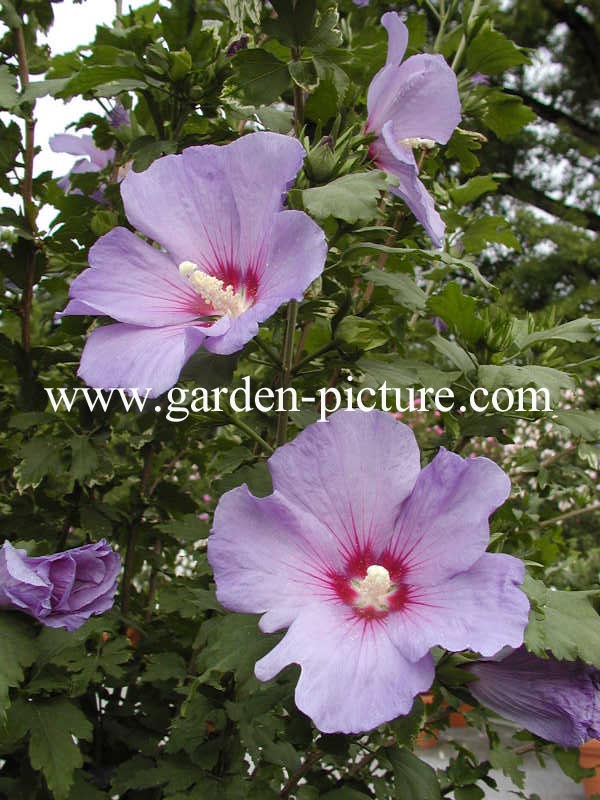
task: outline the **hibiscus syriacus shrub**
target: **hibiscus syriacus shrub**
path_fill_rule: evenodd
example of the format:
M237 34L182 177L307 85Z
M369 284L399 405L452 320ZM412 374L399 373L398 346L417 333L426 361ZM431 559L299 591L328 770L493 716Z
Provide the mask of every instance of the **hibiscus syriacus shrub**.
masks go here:
M524 798L523 753L556 754L563 769L579 780L576 745L600 734L600 625L593 592L556 591L551 576L569 556L569 524L596 520L598 414L591 410L595 324L586 317L556 319L552 309L521 316L478 268L519 245L506 220L490 213L486 197L507 177L480 168L480 156L500 138L506 145L534 116L509 87L530 57L495 26L491 3L396 4L375 0L172 0L127 10L70 53L51 52L45 38L57 6L47 0L3 2L0 83L3 212L0 217L1 345L0 797L10 800L184 800L398 798L476 800L504 769ZM437 772L419 756L419 732L446 737L451 712L463 703L491 754L482 763L462 744ZM43 137L54 104L78 98L89 102L75 128ZM547 391L536 407L507 408L506 392ZM37 166L54 151L73 155L71 168L52 173ZM491 394L501 386L500 407L470 405L473 389ZM455 404L433 411L431 392L452 391ZM411 411L394 407L424 386L430 390ZM498 716L509 720L520 739L498 734ZM370 411L346 407L359 390ZM576 408L562 399L579 384Z

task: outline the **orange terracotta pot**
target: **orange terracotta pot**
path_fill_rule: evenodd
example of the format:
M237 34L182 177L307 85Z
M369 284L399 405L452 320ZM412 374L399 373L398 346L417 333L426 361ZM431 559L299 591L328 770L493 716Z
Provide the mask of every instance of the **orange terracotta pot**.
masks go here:
M587 798L600 797L600 741L596 739L592 739L579 747L580 753L579 763L583 767L597 770L596 774L591 777L583 779L583 784Z
M432 731L421 730L417 736L415 743L416 747L423 749L428 749L437 745L439 741L437 735ZM434 698L432 693L424 693L420 695L420 697L425 706L430 705L433 703Z
M464 715L466 713L472 711L474 707L466 703L462 703L457 711L450 712L449 717L449 723L451 727L466 727L468 723Z

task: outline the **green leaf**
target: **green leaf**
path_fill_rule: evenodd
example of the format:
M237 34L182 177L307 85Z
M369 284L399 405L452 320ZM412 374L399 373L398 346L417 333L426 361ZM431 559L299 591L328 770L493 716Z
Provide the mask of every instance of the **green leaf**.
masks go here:
M537 117L533 111L523 104L522 99L513 95L508 95L498 90L490 93L487 98L488 108L483 117L484 123L501 139L508 139L516 134L527 124L534 121Z
M322 220L332 216L350 223L371 221L376 217L379 195L387 186L384 173L376 171L369 172L350 174L337 179L324 186L307 189L302 192L302 199L306 211L317 219Z
M288 66L290 74L294 82L303 89L308 92L312 92L318 85L319 79L313 60L289 61Z
M182 656L176 653L170 652L159 653L151 654L148 659L148 663L145 670L142 675L142 682L151 682L177 681L186 677L187 671L186 663Z
M549 651L558 659L572 661L579 659L593 666L600 668L600 616L595 610L592 604L592 597L597 596L598 592L588 591L565 591L548 589L542 582L527 576L523 585L523 589L531 600L531 608L528 625L525 635L525 644L530 651L544 659Z
M473 154L473 150L481 150L481 140L480 136L472 134L459 128L457 128L454 132L446 148L446 156L450 159L456 158L459 162L462 169L467 175L473 172L479 165L479 159Z
M551 340L561 340L571 342L590 342L597 334L598 320L590 319L586 317L582 317L545 330L536 331L521 338L516 340L516 342L522 351L534 344Z
M572 434L589 442L598 442L600 439L600 411L561 410L552 413L552 419L556 424L565 426Z
M32 628L30 624L18 614L11 612L1 612L0 617L0 722L6 719L6 710L10 704L9 697L9 688L18 686L25 679L23 669L30 666L35 659L36 653Z
M445 339L440 336L435 336L428 340L436 350L444 356L455 366L461 371L461 374L469 374L477 367L467 352L459 345L455 342Z
M530 63L530 59L526 53L499 31L492 29L487 22L468 46L466 57L467 69L471 72L480 72L486 75L492 75L502 72L511 67Z
M350 86L350 78L342 68L332 61L321 57L315 57L313 60L320 83L307 100L305 108L305 114L307 118L324 124L338 113Z
M264 463L258 463L251 466L245 465L224 476L218 480L216 486L218 494L220 495L245 483L254 495L262 497L272 493L272 482L270 473L267 467Z
M134 67L122 65L97 65L84 66L76 75L72 77L60 91L56 92L57 97L67 98L75 95L87 93L99 87L105 90L113 86L115 94L125 89L144 88L146 84L144 78Z
M389 336L380 323L375 320L371 320L349 315L343 318L336 331L336 340L353 349L364 351L372 350L388 342Z
M71 455L71 467L70 471L74 479L81 482L96 472L98 468L99 462L98 455L94 446L87 435L81 436L73 436L70 441Z
M305 44L309 38L312 30L316 7L316 0L272 0L272 4L277 14L277 18L275 32L280 42L294 46L300 46Z
M259 632L256 615L236 614L209 619L202 624L196 646L205 645L197 659L198 681L219 685L222 674L233 671L240 683L244 683L253 677L255 662L272 648L278 639L272 636L266 636Z
M485 797L485 793L479 786L472 784L467 786L457 787L454 792L454 796L455 800L481 800Z
M169 73L170 78L174 81L180 80L186 77L192 70L192 58L188 50L184 48L180 50L172 51L169 55L170 68Z
M403 715L389 723L394 732L397 744L408 746L411 750L423 724L425 715L425 706L421 698L417 697L414 702L411 710L408 715Z
M17 488L22 492L25 488L38 486L47 475L62 473L62 464L60 447L57 447L56 441L49 438L35 438L24 444L21 451L22 462L15 468L15 474L17 478Z
M563 772L574 781L579 782L585 777L589 777L594 774L594 771L582 767L579 762L580 754L579 749L573 748L564 748L555 746L553 750L553 755Z
M394 300L403 307L412 310L422 310L426 307L427 297L425 292L419 288L413 279L408 275L401 273L391 273L380 270L369 270L363 277L378 286L384 286L391 289L393 293Z
M41 97L49 95L55 97L66 85L69 79L63 78L51 79L31 82L23 93L20 101L32 102Z
M477 300L465 294L457 282L451 282L446 285L442 291L429 299L428 306L432 313L442 319L470 345L476 344L483 336L485 329L485 324L477 313Z
M174 720L169 735L169 740L165 748L167 753L175 753L179 751L184 751L190 754L205 741L207 737L206 722L215 716L216 711L204 695L191 691L189 697L182 705L180 714Z
M160 590L159 599L161 612L165 614L176 614L185 619L199 619L206 610L221 612L222 608L217 600L213 589L204 589L200 587L174 581Z
M317 17L317 22L307 44L311 51L316 52L322 52L342 46L343 38L339 26L339 11L334 7L330 7Z
M16 77L11 71L8 66L4 64L0 66L0 107L7 109L11 109L19 100L19 94L17 90L17 82Z
M387 748L385 752L393 768L396 787L402 792L405 797L423 800L437 800L441 797L439 783L434 769L416 756L409 750L405 748Z
M207 537L208 531L206 523L198 519L197 514L186 514L182 518L163 523L157 526L158 530L184 543L189 542L196 542Z
M523 769L523 758L510 749L497 742L490 749L489 759L494 769L500 770L508 777L520 788L524 790L525 784L525 773Z
M92 736L92 725L79 708L63 697L47 700L38 700L23 704L22 711L27 727L30 732L29 753L31 764L34 769L42 771L49 787L57 800L64 800L68 797L73 781L73 774L75 769L82 767L83 759L78 746L74 742L73 737L89 740Z
M486 193L496 191L498 184L491 175L479 175L472 178L465 183L449 191L451 197L455 204L460 207L471 203Z
M255 48L239 51L232 60L233 75L227 82L228 90L236 94L243 103L258 106L267 105L275 101L290 87L290 77L287 64L262 48Z
M366 376L365 384L381 387L385 381L388 388L428 387L436 390L451 386L453 382L459 378L461 373L457 371L444 371L437 369L426 363L413 360L403 359L393 355L377 355L363 357L358 360L357 366ZM388 398L389 402L393 403L394 397L390 394ZM403 402L408 399L403 398Z
M516 250L520 250L520 243L504 217L497 215L491 215L470 221L465 228L462 239L465 249L471 253L476 253L485 248L488 243L499 243Z
M558 399L563 389L575 389L574 379L566 373L553 368L535 365L519 366L506 366L484 365L479 368L478 377L480 385L491 391L501 387L527 388L532 386L538 389L548 389L549 394L552 399Z
M77 770L74 775L74 782L69 796L69 800L106 800L106 794L95 787L91 782L93 776L88 778L89 773Z

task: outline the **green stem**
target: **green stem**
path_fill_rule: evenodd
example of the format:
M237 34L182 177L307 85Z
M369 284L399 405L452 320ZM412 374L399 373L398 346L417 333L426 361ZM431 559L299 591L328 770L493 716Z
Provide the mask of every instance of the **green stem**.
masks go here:
M26 117L25 128L24 174L21 189L24 214L28 222L31 232L35 237L36 231L36 209L33 203L33 175L35 148L34 134L35 130L35 121L32 108ZM35 274L35 248L32 244L26 257L25 272L21 309L21 334L23 350L27 353L31 350L31 316L33 301L33 289ZM25 92L29 85L29 70L25 40L22 25L14 31L16 40L17 50L18 70L21 92Z
M467 30L463 35L451 66L454 71L456 72L462 60L467 44L467 35L469 31L470 24L478 14L480 9L481 0L474 0L467 22Z
M129 614L131 585L133 579L135 563L135 552L145 509L145 503L141 511L133 522L129 531L126 548L121 597L121 607L122 613L125 617ZM154 450L153 445L150 443L144 446L144 462L141 480L141 498L144 502L148 497L152 471Z
M226 411L226 413L231 423L240 430L247 434L251 438L259 444L269 454L273 453L274 448L260 436L257 432L244 422L231 410L231 414Z
M337 348L337 345L333 340L325 345L309 354L298 362L294 369L295 374L296 373L301 370L303 366L309 363L320 356L332 350Z
M282 369L282 362L280 357L276 351L269 345L260 338L260 336L256 336L254 340L263 352L268 356L271 361L277 368Z
M438 18L439 18L440 23L434 44L433 48L434 52L438 52L441 41L445 32L446 24L448 19L448 15L445 6L445 0L440 0L440 9Z
M295 131L296 137L300 138L301 131L304 125L304 97L302 88L294 82L293 85L293 95L295 114ZM301 48L292 48L292 56L295 62L301 59Z
M320 759L322 755L321 751L317 749L307 754L305 760L296 772L292 774L292 775L281 790L280 797L284 799L288 798L294 791L303 777L311 771L311 770Z
M544 520L539 523L539 527L542 528L548 527L575 517L600 510L600 501L584 508L574 509L549 519Z
M280 446L287 441L287 430L289 414L287 389L291 386L293 372L295 331L298 312L298 304L297 300L291 300L288 305L282 356L281 376L282 400L282 409L278 411L276 445ZM293 88L293 94L295 114L295 135L299 138L304 125L304 95L301 87L294 83ZM295 46L292 50L292 56L294 60L301 60L301 48Z
M294 342L298 308L298 301L292 300L288 305L282 359L281 381L282 395L282 403L283 407L278 413L276 443L279 447L287 441L288 409L288 396L285 390L291 387L293 372Z

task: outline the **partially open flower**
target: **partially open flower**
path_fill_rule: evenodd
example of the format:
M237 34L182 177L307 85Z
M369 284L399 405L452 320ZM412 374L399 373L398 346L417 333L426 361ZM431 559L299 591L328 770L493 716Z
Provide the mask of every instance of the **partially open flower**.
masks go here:
M289 628L281 642L255 666L257 678L267 681L292 662L303 668L296 690L296 703L323 732L363 732L410 711L416 694L430 688L435 668L430 650L435 644L456 652L468 648L489 656L505 645L520 646L528 617L529 602L519 587L524 577L523 563L509 555L485 553L489 538L488 516L505 500L511 487L507 475L486 458L464 459L444 449L421 471L418 445L410 428L382 412L338 411L325 422L308 426L293 442L278 449L268 461L275 491L269 497L255 498L244 485L225 494L218 503L207 555L214 571L219 602L233 611L263 614L259 624L264 633Z
M386 12L382 18L382 24L387 29L389 39L386 65L376 74L369 88L367 101L368 109L367 131L377 134L377 139L370 145L370 154L377 166L399 181L391 191L403 199L431 238L436 248L442 245L445 226L434 206L433 200L418 177L420 171L413 151L430 149L436 142L446 144L462 117L456 77L441 55L420 54L412 56L402 63L408 42L408 30L396 12Z
M476 679L468 684L468 689L477 700L502 716L515 722L546 740L568 747L577 746L592 738L600 738L600 671L581 662L560 661L550 655L546 660L529 653L524 646L516 650L503 651L493 658L474 661L464 666Z
M89 253L90 267L72 282L69 303L62 314L96 314L111 317L118 323L94 329L85 346L78 374L92 387L149 388L149 396L157 396L174 385L185 362L201 346L214 353L229 354L238 351L257 333L259 323L271 316L283 302L298 299L323 270L327 249L324 233L304 212L283 209L285 194L302 165L305 151L297 140L276 133L260 132L247 135L229 145L189 147L180 154L161 157L142 173L129 172L120 187L127 218L136 229L161 247L154 246L125 228L117 227L98 240Z
M94 543L49 556L29 557L24 550L16 549L7 540L0 550L0 608L19 610L33 617L48 627L76 630L91 616L101 614L112 607L121 563L120 558L105 541Z
M57 181L60 188L66 193L71 190L71 175L103 171L115 158L115 150L111 148L104 150L97 147L92 136L86 134L79 136L72 134L58 134L50 137L49 144L54 152L80 156L84 156L77 160L67 175ZM101 202L104 196L104 191L100 188L92 194L92 199ZM82 193L77 189L73 193Z

